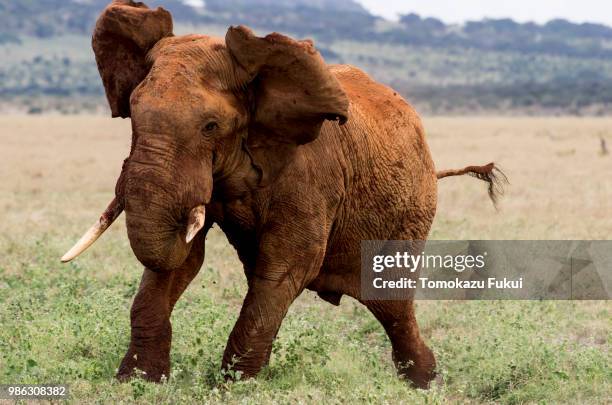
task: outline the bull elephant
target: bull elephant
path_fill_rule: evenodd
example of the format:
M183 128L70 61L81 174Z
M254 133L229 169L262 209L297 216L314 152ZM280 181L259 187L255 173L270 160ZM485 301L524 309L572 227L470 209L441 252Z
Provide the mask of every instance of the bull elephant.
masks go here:
M135 367L146 372L146 378L157 382L170 371L171 313L176 302L198 272L204 259L206 233L217 223L237 251L248 282L248 291L223 355L222 368L232 367L246 377L255 376L269 360L272 344L290 305L306 288L317 292L325 300L337 306L344 294L360 300L382 324L391 341L398 372L419 387L426 387L435 375L436 359L419 334L412 300L370 301L360 299L360 240L426 240L436 209L438 177L469 173L487 181L494 194L495 166L489 165L436 173L419 116L401 96L351 65L326 65L311 41L298 41L276 33L257 38L246 26L230 27L224 39L201 35L174 36L171 13L127 0L115 0L101 13L94 30L92 45L113 117L131 118L132 146L116 185L115 198L93 226L62 259L65 263L80 254L125 210L130 247L145 269L131 311L131 341L116 376L123 381L131 377Z

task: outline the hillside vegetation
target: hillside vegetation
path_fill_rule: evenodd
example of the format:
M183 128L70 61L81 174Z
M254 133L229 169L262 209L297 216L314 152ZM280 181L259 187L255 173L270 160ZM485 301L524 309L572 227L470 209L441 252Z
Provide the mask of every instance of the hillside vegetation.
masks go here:
M396 23L373 16L353 0L250 0L207 0L204 8L190 6L178 0L148 1L149 6L162 5L173 13L177 33L196 32L222 36L228 25L243 24L253 27L261 35L275 30L297 37L312 37L328 62L354 64L396 88L422 111L434 113L471 113L500 112L509 113L604 114L612 110L612 28L597 24L576 24L563 20L554 20L542 25L531 23L520 24L508 19L475 21L460 25L448 25L439 20L411 14L404 16ZM0 108L34 112L57 110L65 112L105 110L101 83L97 75L89 38L94 22L108 0L34 0L20 1L0 0Z

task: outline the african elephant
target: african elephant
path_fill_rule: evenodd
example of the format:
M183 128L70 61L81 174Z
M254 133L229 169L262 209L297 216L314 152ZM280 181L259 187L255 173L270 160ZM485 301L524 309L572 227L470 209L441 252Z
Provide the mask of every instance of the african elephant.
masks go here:
M231 365L245 377L255 376L270 358L272 344L288 308L306 287L325 300L337 306L343 294L359 299L382 324L392 343L394 360L400 374L419 387L426 387L435 374L435 358L419 334L412 301L366 301L360 299L360 240L426 240L436 209L437 177L470 173L495 185L495 165L436 173L419 116L402 97L352 65L326 65L311 41L297 41L276 33L257 38L246 26L230 27L224 39L200 35L174 36L171 13L127 0L115 0L101 13L94 30L92 45L113 117L132 118L132 145L116 185L115 197L99 220L61 260L69 261L82 252L125 210L130 247L145 269L131 312L131 342L116 376L122 380L129 378L135 367L146 372L146 378L157 382L170 371L171 313L175 304L203 264L206 233L216 223L237 251L248 281L248 292L224 353L222 367Z

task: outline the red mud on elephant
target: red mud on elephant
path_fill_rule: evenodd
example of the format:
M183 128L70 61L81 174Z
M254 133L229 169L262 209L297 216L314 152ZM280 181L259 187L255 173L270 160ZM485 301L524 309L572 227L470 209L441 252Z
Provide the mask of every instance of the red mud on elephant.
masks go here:
M204 263L205 237L212 224L218 224L237 251L248 280L248 291L239 317L227 343L221 366L239 371L245 376L255 376L269 361L272 345L288 308L304 289L316 290L323 299L337 305L344 294L361 301L382 324L391 341L398 373L424 389L435 376L435 358L419 334L412 301L365 301L360 298L360 240L426 240L436 211L437 178L468 173L488 182L494 199L499 181L494 164L436 173L421 122L413 108L391 89L372 80L367 74L349 65L326 65L311 41L297 41L276 33L260 38L245 27L230 27L224 39L201 35L173 36L171 15L162 8L152 10L141 3L116 0L99 16L93 36L93 47L113 117L131 118L133 137L131 150L117 183L116 196L100 219L61 260L70 261L88 247L124 210L131 248L145 269L131 312L131 342L117 374L122 381L132 376L135 368L143 370L147 379L157 381L170 374L171 309Z

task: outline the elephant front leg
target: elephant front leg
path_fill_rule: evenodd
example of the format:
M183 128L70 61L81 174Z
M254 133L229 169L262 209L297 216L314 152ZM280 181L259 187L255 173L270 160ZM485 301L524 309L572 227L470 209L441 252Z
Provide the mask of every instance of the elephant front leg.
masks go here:
M253 377L269 362L273 341L291 304L309 283L318 275L325 252L325 234L318 225L312 230L305 225L300 226L302 238L288 237L293 236L298 232L293 231L289 222L270 224L276 232L263 235L260 244L260 249L254 269L247 276L249 280L249 288L238 319L230 335L223 357L222 366L224 370L233 370L241 373L242 377Z
M194 241L190 255L181 267L173 271L165 273L157 273L145 268L138 292L134 300L131 311L131 339L128 350L123 359L117 373L117 378L122 381L129 379L135 374L135 368L145 373L141 376L150 381L159 382L163 376L169 377L170 367L170 355L172 332L170 317L173 307L188 285L198 273L204 258L204 243L206 233L210 227L209 223L205 230L198 235Z
M290 305L301 291L301 288L297 288L286 279L280 282L271 281L258 278L253 278L250 283L249 290L245 298L240 315L230 335L223 357L222 366L223 370L232 370L240 373L242 378L254 377L269 361L273 342Z
M222 363L222 369L240 372L242 377L254 377L269 361L273 341L291 304L310 282L317 277L324 258L329 231L326 211L320 209L324 204L316 199L320 196L312 194L309 200L297 202L285 197L294 195L293 181L287 190L276 190L275 200L268 206L269 215L265 223L260 225L261 233L258 239L258 250L254 263L247 268L248 290L238 319L231 333L224 352Z
M163 376L168 376L170 369L170 357L171 337L172 333L170 319L170 307L168 299L168 290L170 286L171 274L157 274L145 268L139 290L134 300L131 311L131 339L128 350L122 361L117 374L117 378L123 381L133 376L136 368L144 373L142 377L151 381L160 381Z

